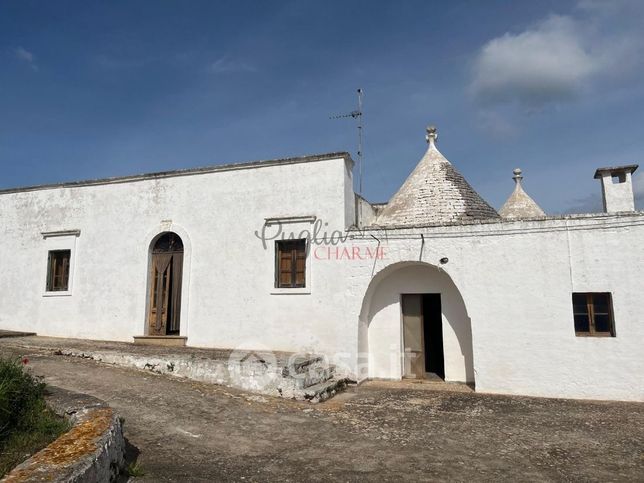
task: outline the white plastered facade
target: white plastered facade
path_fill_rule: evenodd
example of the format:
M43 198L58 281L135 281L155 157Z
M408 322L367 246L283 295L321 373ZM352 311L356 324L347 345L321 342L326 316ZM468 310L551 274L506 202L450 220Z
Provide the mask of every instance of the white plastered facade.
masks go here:
M0 328L34 331L41 335L127 341L146 332L150 246L159 234L171 231L180 236L185 247L180 332L190 346L223 348L256 347L284 351L312 351L327 354L343 373L357 380L368 378L400 379L402 351L400 295L408 293L441 293L446 380L475 383L477 391L556 397L644 400L644 353L641 349L644 331L638 304L644 291L644 253L639 245L644 238L644 213L597 214L535 220L482 222L383 229L362 227L355 210L369 212L369 206L353 194L352 163L348 155L331 155L293 161L268 163L184 173L0 192L0 255L4 263L0 277ZM612 292L617 337L575 337L571 298L572 292ZM275 247L276 225L283 235L307 236L321 226L309 249L305 289L275 289ZM72 248L71 293L54 296L44 293L47 252L59 243ZM319 239L334 232L343 233L343 242L328 244Z

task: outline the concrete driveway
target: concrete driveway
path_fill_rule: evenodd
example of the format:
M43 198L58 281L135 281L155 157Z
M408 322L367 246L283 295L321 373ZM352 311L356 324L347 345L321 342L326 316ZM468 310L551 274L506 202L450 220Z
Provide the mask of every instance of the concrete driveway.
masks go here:
M137 458L145 474L140 481L328 481L408 481L465 480L548 481L576 480L597 481L641 481L644 476L644 405L635 403L590 402L499 396L431 389L433 385L366 383L325 403L315 405L259 396L215 386L67 357L17 346L8 339L0 342L1 354L29 355L29 366L51 384L95 396L110 403L125 419L125 435L132 446L130 458Z

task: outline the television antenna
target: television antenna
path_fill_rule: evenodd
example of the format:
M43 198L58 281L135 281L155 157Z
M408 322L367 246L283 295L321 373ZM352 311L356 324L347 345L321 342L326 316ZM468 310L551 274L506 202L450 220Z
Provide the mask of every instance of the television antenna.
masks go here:
M358 138L358 148L357 152L359 169L359 194L362 195L363 189L363 176L364 172L363 165L363 119L362 102L364 91L358 87L357 92L358 102L357 109L349 113L339 115L331 116L330 119L354 118L357 122Z

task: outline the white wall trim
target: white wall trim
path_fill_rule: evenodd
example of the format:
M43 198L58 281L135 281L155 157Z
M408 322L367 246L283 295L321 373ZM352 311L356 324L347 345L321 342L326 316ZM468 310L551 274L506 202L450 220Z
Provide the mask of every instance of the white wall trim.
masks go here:
M74 286L77 245L77 239L81 230L74 230L72 231L48 232L43 233L44 239L44 270L41 279L44 285L42 297L68 297L72 295ZM49 252L58 250L70 250L70 262L68 284L68 291L47 291L47 283L49 264Z
M81 232L81 230L77 229L75 230L63 230L59 231L41 232L41 234L46 240L46 238L63 236L76 236L76 237L80 236Z
M316 215L305 215L303 216L291 216L275 217L265 218L265 224L268 226L275 224L305 223L314 223L317 219Z

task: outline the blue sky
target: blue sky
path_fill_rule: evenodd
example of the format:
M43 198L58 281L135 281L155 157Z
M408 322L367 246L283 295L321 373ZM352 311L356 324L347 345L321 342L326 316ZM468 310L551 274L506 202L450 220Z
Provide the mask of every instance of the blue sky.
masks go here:
M365 196L372 201L386 201L405 179L425 151L424 129L427 124L438 125L440 149L490 204L499 208L513 188L512 168L522 167L526 189L548 213L595 210L600 204L600 186L592 177L596 167L638 163L644 150L644 54L644 3L636 0L515 1L225 1L58 2L3 1L0 10L0 188L346 150L356 156L355 122L328 117L355 109L357 87L365 90ZM644 174L634 176L639 208L644 208Z

